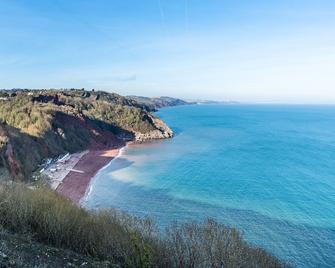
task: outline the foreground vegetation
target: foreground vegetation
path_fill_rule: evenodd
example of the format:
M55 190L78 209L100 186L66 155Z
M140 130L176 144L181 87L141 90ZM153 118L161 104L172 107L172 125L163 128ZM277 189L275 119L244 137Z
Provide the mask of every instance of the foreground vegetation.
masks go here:
M101 268L118 267L117 265L113 266L111 262L95 260L88 256L74 252L68 249L64 249L55 247L38 242L28 234L17 234L7 231L6 229L0 228L0 268L18 268L47 268L80 267Z
M263 250L251 246L244 241L238 230L227 227L212 220L207 220L202 223L188 223L181 225L173 224L164 233L158 232L151 220L135 218L114 210L90 212L77 207L56 193L46 188L42 187L32 190L24 186L17 185L0 188L0 225L10 232L23 235L28 235L38 242L59 248L68 249L98 261L107 261L112 264L122 267L222 267L274 267L284 267L278 260Z

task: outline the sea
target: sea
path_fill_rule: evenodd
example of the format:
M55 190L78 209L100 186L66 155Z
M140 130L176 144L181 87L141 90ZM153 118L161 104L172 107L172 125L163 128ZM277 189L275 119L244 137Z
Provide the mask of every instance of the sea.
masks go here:
M148 216L154 219L162 229L174 221L182 222L192 220L201 221L206 218L214 218L224 224L241 229L244 237L250 244L264 248L280 259L297 267L335 267L335 106L301 105L280 105L201 104L164 108L156 113L174 130L175 138L128 146L123 149L119 157L114 160L93 178L90 194L86 198L84 205L90 209L108 208L113 207L140 217Z

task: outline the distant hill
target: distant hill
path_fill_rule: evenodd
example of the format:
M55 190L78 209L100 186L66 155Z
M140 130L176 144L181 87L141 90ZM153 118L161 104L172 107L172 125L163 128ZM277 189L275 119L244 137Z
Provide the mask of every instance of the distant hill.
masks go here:
M4 170L8 170L11 176L17 178L24 178L33 172L44 159L68 152L74 152L86 149L90 146L114 146L125 140L133 140L142 141L150 139L169 138L174 134L165 123L149 112L152 108L131 98L124 97L114 93L88 91L74 89L70 90L24 90L2 91L0 102L0 177Z
M138 96L127 96L127 98L135 101L140 104L144 108L149 108L149 111L155 111L158 109L166 107L183 105L194 104L196 103L192 102L189 102L181 99L163 96L159 97L153 97L153 98Z
M239 102L235 101L227 101L217 100L219 101L212 100L196 99L191 99L189 100L185 100L188 102L198 104L239 104Z

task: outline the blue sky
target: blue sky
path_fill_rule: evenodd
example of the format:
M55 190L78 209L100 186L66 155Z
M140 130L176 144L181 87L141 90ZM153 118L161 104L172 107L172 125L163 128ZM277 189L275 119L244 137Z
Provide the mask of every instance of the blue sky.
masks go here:
M187 98L198 98L252 102L300 102L335 103L335 0L280 0L276 1L244 0L108 0L77 0L0 0L0 88L26 87L31 88L70 87L84 87L115 91L123 95L132 94L152 96L165 95Z

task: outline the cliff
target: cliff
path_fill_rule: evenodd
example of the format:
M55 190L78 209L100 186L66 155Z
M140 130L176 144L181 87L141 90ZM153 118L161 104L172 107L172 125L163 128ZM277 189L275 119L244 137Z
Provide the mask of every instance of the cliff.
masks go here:
M126 141L131 140L142 142L147 140L169 138L173 136L173 132L165 123L149 112L151 108L139 103L132 99L124 97L114 93L100 92L90 92L82 90L63 90L33 91L25 90L16 92L0 100L0 170L8 170L13 177L20 179L27 177L36 169L43 159L53 157L66 152L75 152L91 147L109 147L118 146Z

